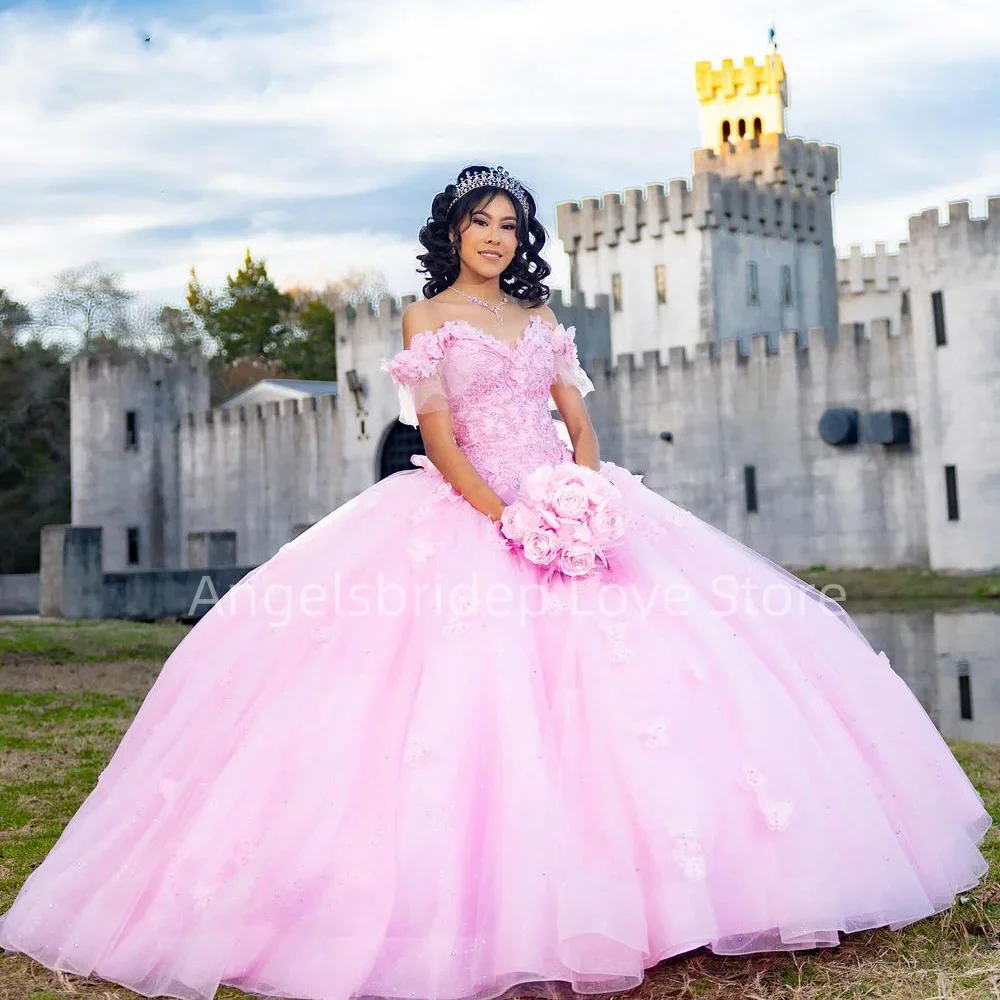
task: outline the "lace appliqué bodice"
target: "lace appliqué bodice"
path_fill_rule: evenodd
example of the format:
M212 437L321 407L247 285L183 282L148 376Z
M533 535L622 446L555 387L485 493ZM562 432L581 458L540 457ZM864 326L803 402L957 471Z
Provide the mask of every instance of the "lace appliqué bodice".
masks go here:
M551 324L536 314L531 317L517 342L509 345L463 320L450 320L437 329L420 332L413 337L410 346L382 362L381 369L389 373L399 390L400 421L418 427L417 414L430 410L448 408L457 445L505 503L512 501L524 476L542 464L552 464L571 459L573 455L558 434L550 409L550 391L557 380L577 388L583 395L595 388L579 363L575 341L575 328Z

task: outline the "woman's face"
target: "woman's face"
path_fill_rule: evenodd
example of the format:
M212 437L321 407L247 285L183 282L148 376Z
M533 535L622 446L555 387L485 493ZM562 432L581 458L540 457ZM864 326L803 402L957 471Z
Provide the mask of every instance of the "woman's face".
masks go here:
M515 210L511 198L504 194L495 194L491 200L473 211L467 226L461 232L460 258L462 271L466 277L473 275L481 279L498 278L511 263L517 248L516 221Z

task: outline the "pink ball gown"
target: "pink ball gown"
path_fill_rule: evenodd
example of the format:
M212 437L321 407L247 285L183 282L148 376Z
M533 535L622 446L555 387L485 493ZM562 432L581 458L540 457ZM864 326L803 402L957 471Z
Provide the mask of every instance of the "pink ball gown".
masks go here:
M264 995L329 1000L369 997L476 1000L549 988L594 993L632 988L656 962L704 945L721 955L836 945L842 932L911 923L946 908L988 870L978 846L991 821L979 796L912 693L838 605L772 562L649 489L623 467L602 463L626 504L627 534L600 576L539 584L539 568L503 548L496 525L457 494L422 457L330 513L228 591L174 650L97 784L2 919L0 945L58 969L122 983L143 995L208 1000L222 982ZM460 448L506 502L530 469L572 458L552 422L547 398L555 378L589 392L570 329L532 317L517 342L505 343L460 320L423 332L383 366L399 388L403 420L447 405Z

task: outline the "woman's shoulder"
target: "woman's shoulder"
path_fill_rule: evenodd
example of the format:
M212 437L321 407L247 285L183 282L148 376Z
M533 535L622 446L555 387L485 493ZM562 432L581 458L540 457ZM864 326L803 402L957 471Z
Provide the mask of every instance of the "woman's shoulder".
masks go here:
M534 316L538 316L542 320L554 326L558 325L559 321L552 310L547 304L533 305L528 305L521 303L529 320Z
M423 299L412 302L403 309L401 316L402 336L404 349L409 349L415 337L420 334L434 332L440 325L437 318L438 309L433 300Z

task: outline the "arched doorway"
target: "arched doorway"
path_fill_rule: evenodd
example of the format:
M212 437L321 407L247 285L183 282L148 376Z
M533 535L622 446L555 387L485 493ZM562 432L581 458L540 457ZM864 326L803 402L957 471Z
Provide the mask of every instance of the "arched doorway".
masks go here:
M379 479L383 479L396 472L403 470L411 470L416 468L410 461L410 456L416 454L424 455L425 451L419 428L413 427L395 420L388 430L384 437L379 460Z

